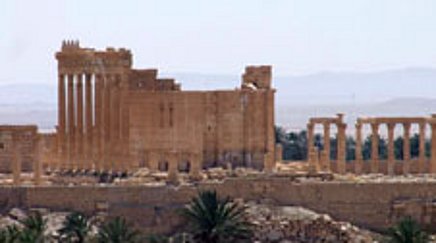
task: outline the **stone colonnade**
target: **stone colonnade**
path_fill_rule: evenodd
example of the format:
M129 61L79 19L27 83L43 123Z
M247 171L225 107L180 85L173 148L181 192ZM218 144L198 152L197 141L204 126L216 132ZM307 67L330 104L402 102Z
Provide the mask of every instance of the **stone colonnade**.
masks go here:
M386 124L388 134L387 140L388 144L387 149L386 173L390 175L394 175L396 162L394 151L394 132L396 127L402 126L404 131L403 138L403 153L402 174L407 174L411 173L411 167L412 163L410 147L410 131L413 124L419 125L419 156L415 168L415 172L422 173L436 173L436 115L432 115L430 118L420 117L407 117L401 118L389 117L367 118L358 118L355 127L355 155L354 168L349 171L358 174L363 173L364 163L362 152L362 126L366 124L370 126L371 132L371 154L369 162L369 173L382 173L379 155L379 127ZM337 139L338 147L337 172L342 174L347 171L345 161L346 151L345 146L346 142L345 131L345 125L342 120L342 114L335 118L311 118L308 127L308 161L311 170L322 171L330 171L330 159L327 154L330 152L330 134L329 130L330 124L334 123L338 124L338 135ZM324 124L324 147L321 158L317 158L316 149L313 144L314 132L314 124L319 123ZM429 162L425 154L425 141L427 124L429 124L431 129L431 157Z
M371 127L371 162L370 171L373 173L380 173L380 162L378 150L379 148L379 130L380 126L385 124L387 128L388 134L387 143L388 141L387 152L387 174L391 175L395 174L395 167L396 161L394 153L394 132L396 127L402 126L404 132L403 135L403 159L402 174L409 174L411 171L411 166L410 135L410 129L413 124L417 124L419 127L419 154L417 166L417 172L420 173L432 172L432 168L429 168L425 153L425 146L426 128L427 124L431 123L433 118L415 117L411 117L407 118L359 118L356 123L356 137L361 137L361 129L363 124L369 124ZM361 139L356 141L356 173L361 173L362 169L362 162L363 162L361 150ZM433 148L436 144L432 138L432 161L435 159L433 155L436 155ZM432 135L436 133L432 126Z
M122 48L117 50L108 47L105 52L87 48L80 48L78 41L64 41L60 52L55 53L58 61L58 114L57 137L57 162L49 165L50 169L57 170L91 171L100 171L115 172L128 171L132 165L126 154L128 147L128 133L125 128L128 121L124 121L122 112L129 112L122 108L122 100L128 85L127 81L132 62L131 52Z
M343 114L337 114L337 117L333 118L311 118L307 126L307 130L308 156L309 166L311 171L317 171L321 170L326 171L331 171L330 150L330 129L332 124L336 125L338 130L337 157L337 171L342 174L346 172L346 160L345 156L346 150L346 125L343 121ZM318 154L313 145L314 141L314 128L317 123L323 125L324 133L324 148L321 154L321 158L317 158Z
M118 141L121 137L121 133L119 108L120 100L120 86L121 74L79 73L60 73L58 81L58 117L58 146L59 164L54 165L55 169L80 170L95 170L100 171L123 170L127 169L128 165L120 163L123 159L114 163L112 158L108 157L105 151L112 152L111 141Z

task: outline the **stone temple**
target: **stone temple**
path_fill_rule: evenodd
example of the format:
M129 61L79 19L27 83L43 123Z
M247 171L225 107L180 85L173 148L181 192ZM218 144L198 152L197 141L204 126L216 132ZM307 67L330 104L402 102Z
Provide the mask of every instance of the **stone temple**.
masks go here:
M306 131L307 161L287 161L282 158L284 147L275 144L274 111L275 90L272 86L272 71L270 66L250 66L246 68L239 88L226 90L202 91L184 91L174 79L160 78L156 69L132 69L132 53L125 49L106 48L105 52L81 47L77 41L65 41L56 56L58 63L58 122L55 132L42 134L35 125L0 125L0 214L11 208L48 208L52 210L78 211L93 215L123 216L148 233L170 233L181 224L179 210L200 190L216 190L220 195L247 200L264 201L278 205L299 205L362 226L384 230L405 216L410 216L430 229L436 229L436 124L436 114L420 117L360 117L352 124L344 119L345 115L309 118ZM399 134L403 139L400 158L395 156L395 139ZM411 152L411 136L418 139L418 154ZM353 132L355 143L348 143L350 125L356 126ZM381 156L379 145L387 142L386 156ZM363 133L369 131L370 144L364 142ZM370 156L363 156L364 145L369 147ZM383 130L387 131L387 138L382 140Z
M55 54L58 64L58 122L55 134L40 135L44 142L44 166L50 168L64 170L127 171L142 167L147 167L154 172L158 170L171 172L184 171L195 175L200 169L214 166L241 166L259 169L271 169L274 164L274 90L271 86L271 66L248 66L242 76L241 87L233 90L201 91L183 91L180 84L173 79L158 77L157 69L132 69L132 55L130 50L109 48L103 51L80 47L78 41L63 41L61 50Z

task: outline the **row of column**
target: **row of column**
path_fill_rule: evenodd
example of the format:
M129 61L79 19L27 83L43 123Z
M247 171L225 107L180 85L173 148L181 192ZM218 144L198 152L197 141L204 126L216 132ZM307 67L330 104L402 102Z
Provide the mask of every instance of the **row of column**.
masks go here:
M116 74L109 75L95 74L60 74L58 82L58 106L58 142L59 164L54 166L58 169L81 170L127 170L125 162L129 160L122 160L118 153L113 152L118 151L115 147L122 137L121 131L120 98L121 100L120 82L121 76Z
M372 133L371 138L371 156L370 173L380 173L379 148L379 131L380 123L374 122L370 123ZM387 174L393 175L394 173L395 162L394 145L394 131L397 124L398 123L393 122L389 123L386 123L388 130L388 147L387 170ZM403 158L404 162L403 167L403 173L406 174L410 173L410 133L411 123L401 123L404 129L403 144ZM362 172L363 161L362 154L362 123L358 122L356 125L356 145L355 149L356 167L355 172L359 174ZM419 123L419 148L418 169L421 174L426 171L425 165L426 160L425 153L425 133L426 123Z
M346 124L341 122L336 122L326 121L319 124L323 125L324 133L323 141L324 148L319 159L315 146L313 146L314 140L314 129L315 123L310 122L307 126L308 159L310 171L330 171L330 128L331 124L336 124L338 129L337 142L337 172L343 175L346 171ZM410 151L410 130L412 123L408 122L399 123L397 122L387 122L388 134L388 146L387 173L391 175L395 174L394 134L395 126L401 123L404 129L403 150L403 174L410 173L411 160ZM371 144L370 173L380 173L379 146L379 126L384 123L374 122L365 122L370 124L372 134L371 137ZM356 143L355 146L355 173L358 174L362 173L363 169L362 142L362 123L357 121L355 132ZM418 172L423 173L427 171L426 165L425 146L425 140L426 122L419 122L419 147ZM436 115L430 123L432 131L431 156L429 170L430 173L436 173Z
M319 124L323 125L324 133L324 146L323 150L321 154L321 158L317 158L317 153L316 149L313 145L314 141L314 130L315 124L311 122L307 125L307 134L308 154L309 166L311 171L320 171L318 170L330 171L330 130L331 124L335 124L338 130L337 139L337 169L338 173L344 174L346 171L346 124L342 122L333 122L327 121ZM321 163L318 162L321 161Z

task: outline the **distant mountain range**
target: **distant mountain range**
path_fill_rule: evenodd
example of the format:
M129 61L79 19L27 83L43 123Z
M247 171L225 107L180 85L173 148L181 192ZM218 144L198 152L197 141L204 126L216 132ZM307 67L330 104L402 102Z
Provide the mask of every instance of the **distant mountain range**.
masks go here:
M351 124L359 116L426 116L436 112L436 69L414 68L365 73L361 72L327 72L301 76L274 77L273 86L277 89L276 102L276 123L292 130L299 130L305 128L308 118L314 116L332 116L340 112L346 114L346 120ZM51 84L0 84L0 124L23 124L36 123L43 129L53 129L56 122L56 112L57 94L56 81ZM240 77L236 75L222 75L186 73L177 73L159 75L165 77L173 77L182 84L182 90L196 90L233 89L240 86Z

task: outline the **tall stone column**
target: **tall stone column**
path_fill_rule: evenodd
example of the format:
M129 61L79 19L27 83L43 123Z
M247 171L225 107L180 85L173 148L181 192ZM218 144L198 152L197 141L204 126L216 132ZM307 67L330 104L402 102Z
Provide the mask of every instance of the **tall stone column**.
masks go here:
M403 145L403 174L409 174L410 172L410 162L411 164L410 157L410 132L411 124L409 123L403 123L404 134Z
M307 126L307 149L308 153L307 158L309 166L309 171L312 172L316 172L319 170L319 166L315 157L314 138L314 124L312 123L308 123Z
M112 171L113 169L112 163L112 159L110 155L112 151L111 150L110 146L111 142L110 125L111 121L110 116L111 109L110 105L111 99L111 77L110 75L106 75L104 82L103 117L102 123L103 125L103 137L102 144L103 150L103 159L104 169L107 171Z
M379 138L378 136L379 124L375 122L371 123L372 136L371 137L371 173L378 173L379 171L379 153L378 149L379 145Z
M330 171L330 124L329 122L325 122L324 124L323 122L324 130L324 142L323 159L322 164L323 170L328 171Z
M58 160L56 164L56 169L59 169L65 162L66 156L66 143L65 139L66 135L66 113L65 84L65 75L63 74L59 74L58 79L58 119L57 136Z
M128 76L124 74L119 77L121 78L120 83L120 101L119 99L120 108L119 106L120 114L119 118L120 124L120 132L119 130L120 142L119 140L121 154L120 152L121 159L125 160L125 166L127 171L130 171L137 167L137 161L136 156L133 155L130 150L129 137L130 137L129 132L129 115L128 106L124 101L129 98Z
M116 74L113 78L114 78L111 90L110 113L110 139L111 143L110 144L111 158L114 164L114 169L117 171L126 171L126 166L124 162L126 158L122 158L120 155L121 151L120 150L121 145L119 144L120 138L120 132L119 134L120 126L120 85L121 79L120 75Z
M77 78L76 88L77 100L77 120L76 137L77 157L76 155L77 161L76 165L78 170L84 169L84 148L83 143L84 145L83 132L83 81L82 79L83 75L78 73Z
M101 74L97 74L95 78L96 78L95 83L95 128L94 132L95 136L93 138L93 143L95 163L95 168L98 172L103 170L102 159L102 139L103 141L102 134L102 122L103 114L102 110L103 100L103 80Z
M394 153L394 135L395 123L389 123L387 124L388 130L388 153L387 170L387 174L390 175L394 175L395 158Z
M85 76L85 129L86 139L85 146L86 144L85 151L85 160L86 162L85 169L89 170L92 169L92 162L93 158L92 154L93 140L93 118L92 111L93 113L92 104L92 75L88 73Z
M337 126L338 130L337 143L337 165L338 173L341 174L345 174L346 172L346 124L344 123L338 123Z
M362 131L361 133L362 124L359 122L357 122L355 126L356 137L355 152L355 173L357 174L361 174L363 169L362 147Z
M419 126L419 163L418 161L419 167L419 172L421 173L425 173L426 169L426 163L425 144L425 133L426 123L420 123Z
M68 78L68 162L67 169L74 169L75 167L75 145L75 115L74 94L74 75L69 73Z
M436 172L436 115L432 115L431 128L432 132L431 139L431 158L429 171L430 173L435 174Z

